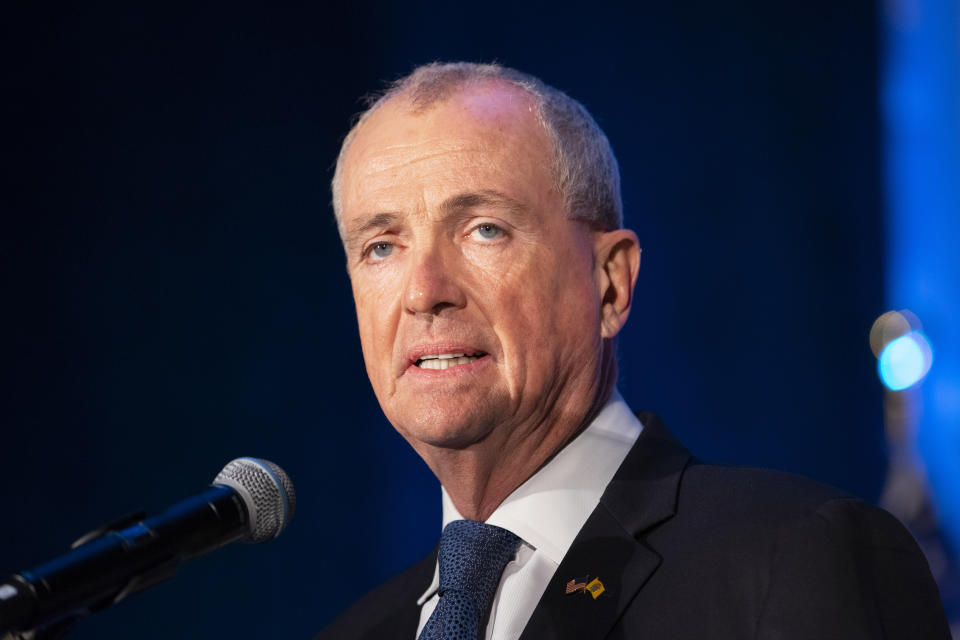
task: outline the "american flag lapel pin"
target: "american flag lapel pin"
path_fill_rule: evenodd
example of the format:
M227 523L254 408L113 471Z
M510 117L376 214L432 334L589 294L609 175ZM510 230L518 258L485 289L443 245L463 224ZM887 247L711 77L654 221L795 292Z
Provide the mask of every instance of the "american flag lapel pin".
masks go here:
M572 579L566 583L565 591L565 595L568 595L579 592L583 592L586 587L590 579L590 575L585 575L585 576Z

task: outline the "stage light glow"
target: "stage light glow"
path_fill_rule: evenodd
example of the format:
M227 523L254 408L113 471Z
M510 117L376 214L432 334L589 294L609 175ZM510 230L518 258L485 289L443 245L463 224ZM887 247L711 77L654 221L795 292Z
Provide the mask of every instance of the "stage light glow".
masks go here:
M882 381L890 390L897 391L904 390L918 383L927 373L932 365L933 355L932 350L925 336L920 331L911 331L889 342L882 351L878 360L878 371Z

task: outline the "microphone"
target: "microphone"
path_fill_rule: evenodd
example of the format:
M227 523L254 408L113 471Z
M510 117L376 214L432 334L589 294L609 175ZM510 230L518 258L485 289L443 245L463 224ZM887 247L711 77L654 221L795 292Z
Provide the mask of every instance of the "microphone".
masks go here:
M0 585L0 638L7 631L15 638L58 637L83 616L172 577L182 561L205 554L235 541L261 542L277 537L288 524L294 512L296 499L293 485L288 476L278 465L265 460L247 457L236 459L227 464L205 491L177 503L158 515L144 519L144 514L135 514L90 533L74 543L73 550L35 568L12 575Z

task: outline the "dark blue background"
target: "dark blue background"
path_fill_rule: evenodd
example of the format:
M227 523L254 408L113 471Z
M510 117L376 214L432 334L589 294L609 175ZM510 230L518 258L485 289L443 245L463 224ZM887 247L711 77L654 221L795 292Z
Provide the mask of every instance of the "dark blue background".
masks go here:
M298 513L281 539L255 548L239 544L185 566L178 578L85 621L72 638L308 637L360 594L429 551L439 533L439 487L428 470L384 420L365 376L349 286L329 204L332 164L360 97L419 64L436 59L497 60L537 75L584 102L605 129L621 162L627 222L641 237L643 259L634 311L621 342L621 389L634 409L654 409L696 454L715 461L770 466L804 473L875 501L885 472L880 389L866 336L883 307L884 241L878 89L878 20L874 3L659 3L655 6L559 3L410 4L365 1L333 8L311 4L137 9L126 6L8 9L0 27L3 156L0 326L2 506L0 574L44 562L89 528L138 507L153 512L204 487L228 460L246 454L275 460L291 474L299 493Z

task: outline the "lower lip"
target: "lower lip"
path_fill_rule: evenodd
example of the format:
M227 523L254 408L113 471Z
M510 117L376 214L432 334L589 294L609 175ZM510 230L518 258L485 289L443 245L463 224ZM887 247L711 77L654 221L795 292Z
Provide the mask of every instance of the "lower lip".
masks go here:
M423 369L413 364L409 365L405 372L405 377L409 376L415 379L431 380L454 379L469 375L475 375L490 364L492 360L488 354L471 362L443 369Z

